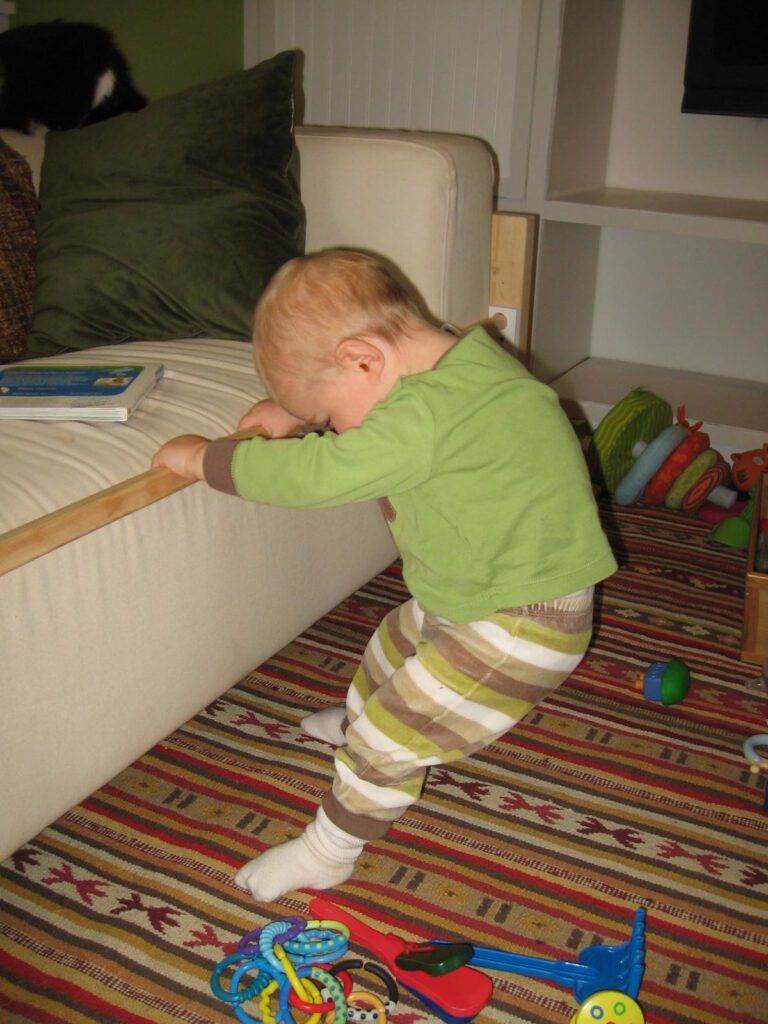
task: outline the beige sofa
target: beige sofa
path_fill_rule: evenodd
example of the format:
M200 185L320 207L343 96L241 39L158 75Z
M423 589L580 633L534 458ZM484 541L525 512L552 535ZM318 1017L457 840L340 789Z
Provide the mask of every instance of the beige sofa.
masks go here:
M119 346L119 360L161 360L166 377L126 424L0 423L0 545L0 675L3 684L0 738L0 857L5 857L211 701L386 564L395 553L377 507L365 505L306 512L252 505L195 485L58 547L60 525L87 516L88 497L147 469L153 451L167 438L188 430L213 437L231 432L243 411L263 393L252 367L249 345L233 341L193 340L154 342L150 339ZM306 128L298 130L303 200L307 211L307 249L343 244L378 251L396 263L416 285L434 315L462 325L487 315L493 173L489 151L475 139L433 134ZM3 137L26 156L38 176L44 141L3 132ZM116 348L101 348L62 358L69 362L115 361ZM73 513L67 506L85 500Z

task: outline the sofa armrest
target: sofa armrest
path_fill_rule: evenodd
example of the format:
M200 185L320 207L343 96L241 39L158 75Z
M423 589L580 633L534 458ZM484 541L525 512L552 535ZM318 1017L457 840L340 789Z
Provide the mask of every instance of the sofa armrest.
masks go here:
M295 131L301 160L301 193L307 212L307 247L310 251L334 245L372 250L394 262L419 290L427 308L438 318L459 324L467 324L488 315L494 165L491 152L481 140L463 136L436 133L302 126Z

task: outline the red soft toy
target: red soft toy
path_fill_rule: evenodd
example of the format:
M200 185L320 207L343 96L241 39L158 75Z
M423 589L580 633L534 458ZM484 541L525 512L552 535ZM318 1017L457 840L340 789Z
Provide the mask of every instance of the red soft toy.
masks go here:
M756 449L740 453L731 454L731 460L733 464L732 475L733 481L741 492L750 492L761 474L768 471L768 442L766 442L761 449Z

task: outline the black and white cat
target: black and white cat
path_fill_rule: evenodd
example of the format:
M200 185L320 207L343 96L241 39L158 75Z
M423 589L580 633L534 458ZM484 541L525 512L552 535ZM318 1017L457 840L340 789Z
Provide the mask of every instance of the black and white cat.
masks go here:
M101 26L89 23L56 20L14 28L0 34L0 127L13 129L31 135L41 135L50 130L62 130L91 124L122 113L139 110L146 105L146 99L134 86L128 65L110 32Z

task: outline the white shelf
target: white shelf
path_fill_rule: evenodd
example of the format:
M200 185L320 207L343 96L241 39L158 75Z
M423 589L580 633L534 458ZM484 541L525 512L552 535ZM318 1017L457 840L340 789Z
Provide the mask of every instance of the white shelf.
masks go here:
M577 412L584 416L593 428L611 408L633 389L645 388L665 399L675 409L684 404L689 422L704 420L703 428L710 436L712 446L728 458L731 453L761 447L768 438L768 384L764 383L610 359L590 357L550 383L569 412Z
M534 372L548 382L580 363L593 369L576 368L573 398L586 402L602 401L591 373L609 357L614 361L633 360L617 378L616 392L600 406L607 409L634 386L676 382L669 401L689 403L691 415L768 438L768 390L762 384L741 410L742 385L766 379L768 333L768 122L761 119L682 115L681 107L690 0L547 0L541 4L541 26L530 145L527 207L541 215L531 350ZM720 381L721 372L739 374L745 381ZM689 391L699 382L702 410L696 412L698 390ZM679 368L674 371L658 371L658 362ZM601 373L600 386L610 387L612 380Z
M543 202L542 214L547 219L563 222L630 229L636 229L749 243L768 244L768 202L610 187L592 189L551 196Z

